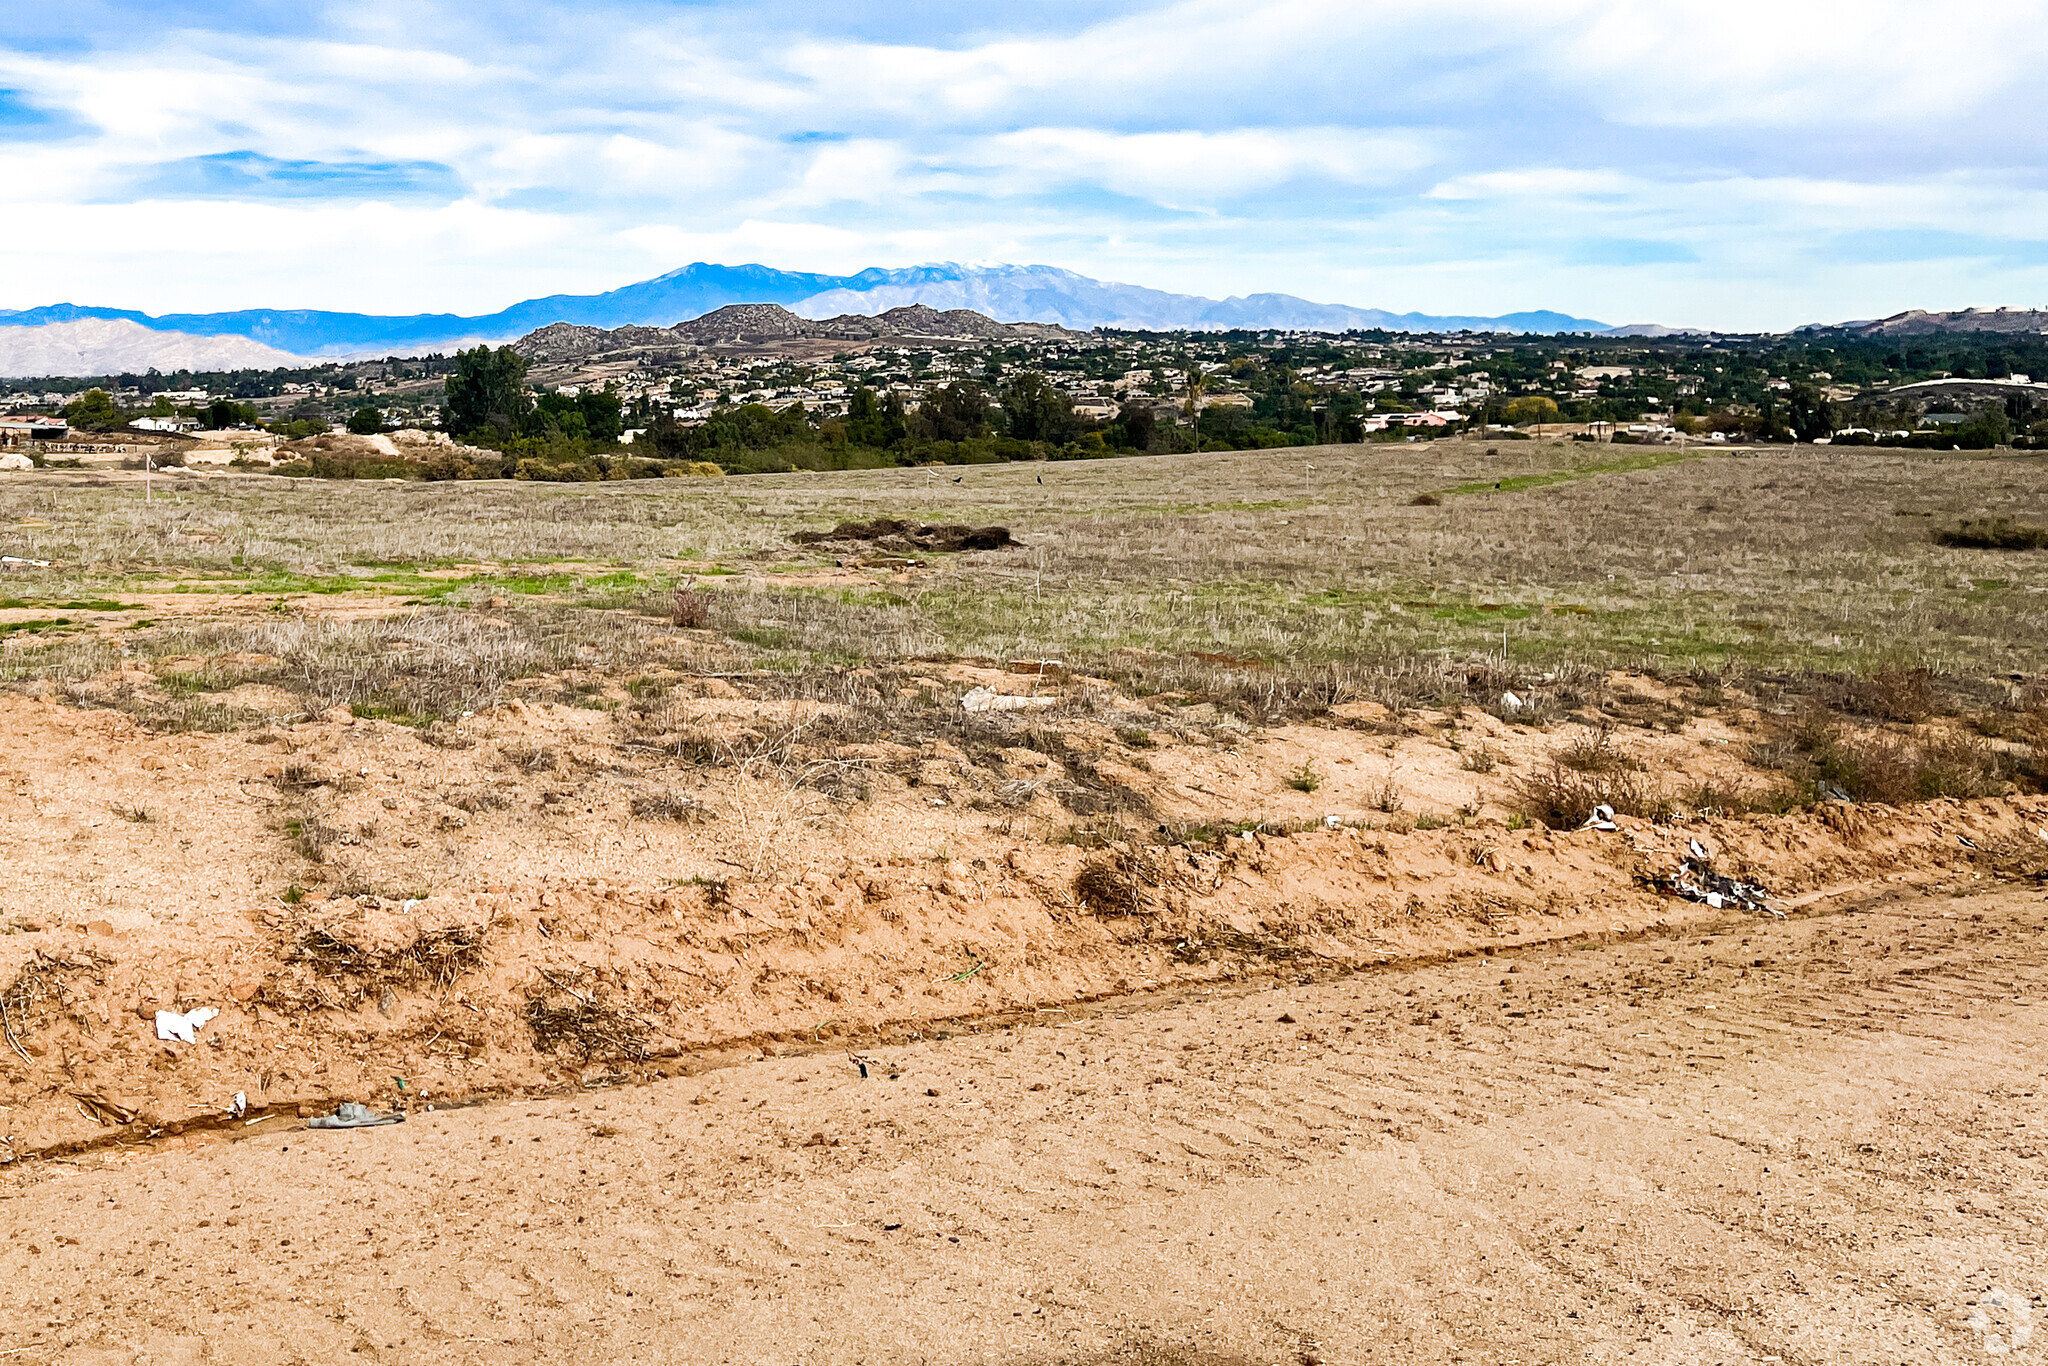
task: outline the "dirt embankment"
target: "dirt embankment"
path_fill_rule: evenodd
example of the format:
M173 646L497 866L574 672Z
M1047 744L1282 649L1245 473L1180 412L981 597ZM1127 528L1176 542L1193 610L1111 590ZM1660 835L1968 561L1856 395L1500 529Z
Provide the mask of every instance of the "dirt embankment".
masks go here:
M0 905L0 1024L0 1158L356 1100L409 1107L698 1068L742 1050L863 1045L946 1030L951 1022L1257 973L1299 974L1724 918L1658 889L1697 839L1722 871L1769 888L1786 908L2003 874L2039 875L2048 862L2048 800L1937 802L1906 810L1830 805L1811 812L1552 834L1479 814L1440 829L1374 828L1359 810L1289 834L1219 831L1194 842L1083 847L1028 835L1018 816L973 811L932 760L853 810L741 770L691 792L575 747L604 713L513 705L476 721L473 748L437 748L405 728L336 716L260 736L150 735L120 717L1 698L0 793L12 866ZM1256 792L1308 750L1333 770L1387 742L1355 731L1292 729L1247 752L1149 760L1163 796L1171 778L1213 796L1231 772ZM191 1044L158 1039L157 1013L215 1008Z

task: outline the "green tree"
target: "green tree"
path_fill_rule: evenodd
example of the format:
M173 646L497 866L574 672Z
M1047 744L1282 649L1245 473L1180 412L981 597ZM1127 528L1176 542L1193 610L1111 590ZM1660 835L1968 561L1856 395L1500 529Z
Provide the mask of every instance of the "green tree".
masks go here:
M1508 402L1503 413L1511 425L1521 426L1559 421L1560 411L1556 402L1547 396L1525 395Z
M94 387L62 409L62 414L73 427L90 431L108 431L117 429L123 424L124 416L104 389Z
M383 421L381 413L375 406L365 405L355 410L347 421L347 429L352 433L359 435L371 435L381 432L383 428Z
M256 425L259 416L254 406L229 399L213 399L200 414L202 423L209 429L218 430L239 426Z
M903 403L899 395L892 392L883 399L867 386L859 386L850 397L847 424L847 439L850 444L886 450L899 446L907 437L909 426Z
M950 442L964 441L984 435L988 429L989 405L987 393L978 382L963 380L926 389L918 414L926 433L933 439Z
M1020 440L1063 444L1074 439L1075 423L1071 400L1042 374L1031 370L1013 376L1002 388L999 399L1009 435Z
M481 347L457 353L454 370L445 381L445 424L456 435L471 435L491 430L507 437L520 431L534 401L526 386L526 363L511 347Z
M1837 413L1832 403L1818 387L1807 384L1798 384L1793 386L1788 395L1788 421L1794 437L1800 442L1810 442L1820 438L1831 436L1837 424Z

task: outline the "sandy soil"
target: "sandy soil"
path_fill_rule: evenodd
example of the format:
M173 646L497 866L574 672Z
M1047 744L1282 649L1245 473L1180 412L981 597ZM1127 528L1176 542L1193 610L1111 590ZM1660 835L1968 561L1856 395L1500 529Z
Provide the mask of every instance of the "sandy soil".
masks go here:
M1739 919L1619 943L1566 945L1311 981L1185 990L871 1051L868 1078L836 1047L641 1086L415 1115L402 1127L324 1135L282 1121L13 1167L0 1174L0 1339L23 1362L1136 1362L1250 1366L1284 1362L1954 1362L2012 1345L2048 1290L2044 1218L2048 909L2037 886L1938 898L1882 897L1781 923Z
M2048 800L1935 802L1898 813L1832 806L1809 813L1557 833L1503 824L1506 773L1469 774L1430 724L1404 734L1283 726L1224 745L1164 745L1097 766L1146 794L1161 825L1258 812L1274 830L1162 847L1096 851L1049 838L1075 818L1044 792L1016 807L981 799L988 776L945 741L897 747L868 800L841 804L745 764L696 769L620 746L611 712L511 702L434 745L409 728L337 715L251 734L148 734L123 715L0 696L0 817L8 865L0 887L0 1162L359 1101L410 1107L671 1075L738 1051L832 1042L859 1048L971 1020L1171 987L1683 926L1715 913L1657 890L1695 839L1729 872L1769 887L1788 909L1823 907L1886 887L1966 886L2048 865ZM702 725L770 727L811 705L750 702L712 694L688 704ZM1726 763L1705 719L1699 735L1644 736L1662 770ZM1532 765L1556 737L1485 719L1503 753ZM1411 813L1464 807L1432 829L1368 805L1394 774ZM158 1039L158 1011L218 1010L191 1044ZM1057 777L1057 759L1018 749L1006 761L1020 784ZM1312 795L1284 786L1306 754L1332 778ZM1002 680L999 671L954 668L946 687ZM684 821L636 816L653 799L678 802ZM1082 875L1107 871L1117 893L1090 900ZM1060 721L1076 745L1089 722Z

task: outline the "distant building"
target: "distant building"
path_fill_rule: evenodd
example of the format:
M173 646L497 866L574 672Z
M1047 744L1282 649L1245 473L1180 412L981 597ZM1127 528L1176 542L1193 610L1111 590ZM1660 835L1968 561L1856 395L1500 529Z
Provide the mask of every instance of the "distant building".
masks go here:
M149 432L172 433L190 432L197 429L198 424L195 420L176 417L142 417L130 421L127 425L132 429Z
M37 440L60 440L68 434L68 425L64 419L57 417L12 414L0 418L0 445L15 445Z

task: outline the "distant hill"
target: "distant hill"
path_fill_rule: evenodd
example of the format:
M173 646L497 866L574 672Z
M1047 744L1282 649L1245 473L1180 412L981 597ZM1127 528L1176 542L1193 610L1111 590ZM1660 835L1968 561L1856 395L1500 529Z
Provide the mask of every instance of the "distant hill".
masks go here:
M663 329L632 325L611 330L568 323L551 324L511 343L529 362L564 363L592 356L702 346L750 344L796 339L863 341L890 338L993 340L1060 335L1065 330L1046 324L1005 324L968 309L938 310L922 305L900 306L876 315L852 314L809 320L777 304L730 304L695 319Z
M84 318L38 326L0 326L0 377L68 376L147 371L269 369L304 364L303 359L241 336L202 336L154 331L128 319Z
M198 337L241 337L296 356L331 357L445 350L482 340L509 341L557 323L611 329L627 326L671 327L733 304L777 304L803 319L820 321L843 315L874 315L909 306L975 311L1000 322L1051 324L1081 330L1102 326L1138 329L1385 329L1410 332L1468 330L1538 333L1603 330L1604 323L1545 310L1492 317L1426 315L1316 303L1280 293L1215 300L1098 280L1049 266L969 267L951 264L865 270L847 277L783 271L759 265L729 266L699 263L600 295L548 295L487 315L424 314L389 316L309 310L264 309L153 316L135 310L67 304L0 312L0 330L94 320L124 321L147 330Z
M2027 334L2048 333L2048 311L2004 308L1990 309L1972 308L1949 312L1931 312L1914 308L1883 319L1812 325L1798 329L1801 333L1816 332L1840 332L1855 336L1905 336L1962 333Z

